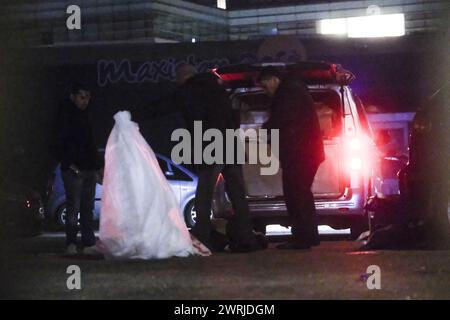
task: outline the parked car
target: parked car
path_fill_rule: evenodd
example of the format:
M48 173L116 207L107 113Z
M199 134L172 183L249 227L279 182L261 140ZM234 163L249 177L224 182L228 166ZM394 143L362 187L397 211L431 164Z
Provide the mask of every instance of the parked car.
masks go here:
M195 193L198 179L196 175L189 170L182 166L174 164L170 159L159 154L156 155L160 166L171 187L179 202L182 213L188 227L192 227L195 223L196 214L194 206ZM47 217L51 222L56 222L56 225L60 227L65 224L66 214L66 201L64 187L62 179L60 165L55 168L53 180L46 207ZM100 217L102 188L100 178L96 186L94 216L94 221L98 221Z
M2 235L8 234L14 237L17 236L32 236L41 234L43 230L44 212L44 207L42 199L39 193L28 187L20 184L5 180L0 181L0 223Z
M364 207L367 198L380 191L379 167L380 155L372 136L372 132L362 102L349 86L354 77L350 72L342 69L339 65L320 62L302 62L298 63L277 63L243 64L223 67L212 70L229 89L231 99L242 129L259 128L270 118L270 99L255 82L263 66L272 65L304 81L308 87L316 106L323 135L326 159L319 168L312 188L320 224L328 225L336 229L351 228L352 234L356 237L363 231L368 230L368 220ZM261 165L245 164L243 170L251 214L256 230L264 232L267 224L289 225L287 211L282 192L281 169L277 174L270 176L259 175ZM220 203L215 203L215 215L226 216L230 214L231 206L223 191ZM257 140L246 143L261 143Z

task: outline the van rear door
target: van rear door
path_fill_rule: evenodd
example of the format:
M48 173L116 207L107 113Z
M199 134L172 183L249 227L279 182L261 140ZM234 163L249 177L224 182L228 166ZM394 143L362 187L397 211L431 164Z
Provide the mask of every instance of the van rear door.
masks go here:
M311 89L311 94L314 100L320 123L324 140L324 146L326 159L320 166L316 175L312 189L316 199L335 199L340 197L344 192L345 186L343 165L342 161L343 157L342 152L342 113L339 95L336 91L327 89ZM235 95L232 100L234 109L239 110L241 123L240 125L244 132L249 129L260 129L270 116L270 100L265 94L260 91L248 92ZM263 199L282 197L283 193L282 186L282 173L281 169L274 175L261 175L261 164L251 164L247 163L243 165L243 172L247 190L247 194L250 198ZM246 154L248 160L248 149L256 144L260 148L266 148L266 144L259 139L251 139L246 142Z

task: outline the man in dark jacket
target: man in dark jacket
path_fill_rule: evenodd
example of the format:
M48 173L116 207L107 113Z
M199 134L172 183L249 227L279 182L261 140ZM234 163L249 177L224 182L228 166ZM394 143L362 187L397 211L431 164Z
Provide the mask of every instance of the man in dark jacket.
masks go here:
M96 241L93 229L93 210L95 197L96 175L100 163L93 134L90 111L88 107L90 99L90 91L82 85L76 83L72 88L69 97L60 106L57 125L59 129L56 156L61 165L61 170L66 196L66 236L67 254L77 254L76 240L78 231L78 211L80 214L80 218L83 252L88 253L93 250Z
M283 171L283 190L287 208L291 221L293 240L277 247L281 249L307 249L320 243L318 233L314 199L311 188L320 163L324 161L324 153L323 142L319 122L312 98L306 86L302 83L287 77L283 77L275 67L266 67L260 72L259 82L269 96L273 97L271 116L265 127L269 129L279 129L280 144L279 149L281 166Z
M241 166L235 162L231 164L206 164L202 158L201 163L196 163L196 169L198 176L198 184L196 193L195 204L197 215L196 223L191 232L195 236L212 250L217 251L223 250L227 240L222 234L214 230L210 220L212 199L215 185L220 174L224 177L226 190L234 209L234 214L227 224L226 229L231 251L238 252L245 252L263 249L266 244L262 237L257 238L253 231L248 204L245 195L244 181ZM219 84L219 80L215 75L209 73L205 74L198 74L187 80L181 89L183 93L183 104L182 111L192 138L194 131L194 121L201 121L203 132L209 129L218 129L225 138L226 129L235 129L239 126L233 120L231 103L223 87ZM228 153L224 144L223 155ZM204 144L200 151L204 151ZM192 155L197 151L193 149Z

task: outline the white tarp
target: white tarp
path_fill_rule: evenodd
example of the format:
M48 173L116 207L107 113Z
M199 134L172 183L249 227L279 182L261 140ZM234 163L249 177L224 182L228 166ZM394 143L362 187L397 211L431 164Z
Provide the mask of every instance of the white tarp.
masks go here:
M114 258L146 259L157 258L165 258L173 256L186 256L199 253L197 245L194 247L185 223L181 216L179 207L175 196L160 168L154 153L140 133L137 124L131 121L130 112L122 111L114 115L115 125L109 137L105 152L105 163L99 236L101 249L107 257Z

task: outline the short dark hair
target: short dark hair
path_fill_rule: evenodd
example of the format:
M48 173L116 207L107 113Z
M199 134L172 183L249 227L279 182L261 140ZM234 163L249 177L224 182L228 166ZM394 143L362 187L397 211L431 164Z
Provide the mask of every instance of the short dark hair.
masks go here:
M75 82L71 84L70 87L69 93L72 94L78 94L80 90L89 91L90 91L89 87L86 85L80 82Z
M266 66L261 69L260 73L257 78L258 83L259 82L270 79L270 78L275 77L279 78L280 79L282 78L282 74L280 70L277 68L273 66Z
M183 62L176 67L176 79L178 83L183 83L190 78L198 73L197 69L193 65Z

